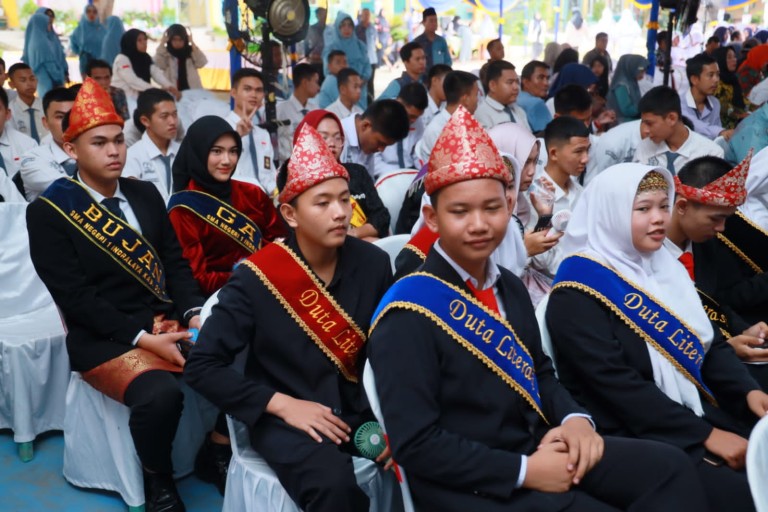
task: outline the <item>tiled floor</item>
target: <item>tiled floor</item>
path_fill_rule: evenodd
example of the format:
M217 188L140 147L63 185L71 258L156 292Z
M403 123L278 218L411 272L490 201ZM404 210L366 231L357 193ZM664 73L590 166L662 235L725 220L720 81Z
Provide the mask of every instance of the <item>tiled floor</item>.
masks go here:
M75 512L97 512L126 511L127 507L118 495L114 493L81 489L73 486L66 482L62 475L63 453L63 436L59 431L42 435L34 442L35 458L27 463L21 462L17 455L16 446L9 430L1 430L0 435L0 512L36 512L40 511ZM209 512L221 510L222 498L213 486L190 476L178 482L179 491L185 503L188 512Z

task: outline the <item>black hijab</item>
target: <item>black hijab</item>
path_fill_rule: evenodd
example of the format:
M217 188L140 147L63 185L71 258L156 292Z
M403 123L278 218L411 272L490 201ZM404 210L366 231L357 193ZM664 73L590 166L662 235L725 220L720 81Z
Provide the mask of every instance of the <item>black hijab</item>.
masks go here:
M186 29L181 24L172 24L167 31L167 39L166 48L171 55L178 59L178 79L177 88L181 91L190 89L187 75L186 60L191 57L192 49ZM176 49L172 46L171 39L176 36L182 37L184 45L181 49Z
M127 56L131 63L134 73L143 80L150 83L151 79L151 74L150 69L153 62L151 56L145 52L139 52L137 48L137 41L140 35L146 35L146 33L137 29L130 29L124 33L120 41L121 53Z
M559 73L563 67L567 64L572 63L579 63L579 56L578 51L572 48L565 48L559 55L555 61L552 70L552 74Z
M186 190L191 179L206 192L226 202L231 204L231 179L224 183L215 180L208 171L207 165L209 152L216 141L223 135L231 134L236 142L238 150L238 155L242 155L242 141L240 136L227 121L218 116L207 115L200 118L188 128L173 164L173 174L174 192Z
M719 67L721 81L733 88L733 97L732 101L734 106L740 109L745 109L746 107L742 90L739 79L735 71L729 71L727 68L727 60L728 52L731 51L735 53L735 49L730 46L725 46L717 49L714 55Z

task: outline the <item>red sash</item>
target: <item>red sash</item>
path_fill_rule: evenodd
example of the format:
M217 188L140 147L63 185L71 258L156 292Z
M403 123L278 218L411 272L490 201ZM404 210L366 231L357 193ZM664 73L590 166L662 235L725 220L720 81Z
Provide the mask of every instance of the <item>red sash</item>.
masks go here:
M438 238L438 233L432 232L425 223L419 230L409 241L404 247L404 249L408 249L418 255L423 262L426 258L426 256L433 245Z
M366 336L329 293L305 263L289 248L279 241L266 246L242 262L255 273L290 315L325 354L339 369L344 377L351 382L358 382L357 358L359 352L366 340Z

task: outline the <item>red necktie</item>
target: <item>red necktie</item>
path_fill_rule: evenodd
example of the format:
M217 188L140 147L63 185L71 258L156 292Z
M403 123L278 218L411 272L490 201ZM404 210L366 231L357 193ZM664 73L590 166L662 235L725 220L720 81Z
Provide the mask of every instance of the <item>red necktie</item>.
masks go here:
M466 282L467 286L469 287L476 299L477 299L484 305L496 313L500 313L496 299L494 293L494 287L492 286L484 290L480 290L476 289L469 279Z
M691 280L695 281L694 272L694 264L693 257L692 253L688 252L684 252L678 259L683 264L687 271L691 279Z

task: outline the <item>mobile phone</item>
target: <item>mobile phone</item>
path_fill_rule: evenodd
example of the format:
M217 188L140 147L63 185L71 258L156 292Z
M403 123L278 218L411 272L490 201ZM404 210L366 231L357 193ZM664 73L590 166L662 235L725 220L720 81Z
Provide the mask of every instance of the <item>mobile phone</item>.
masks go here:
M713 453L706 449L703 459L704 461L713 466L718 467L725 465L725 460L721 457Z

